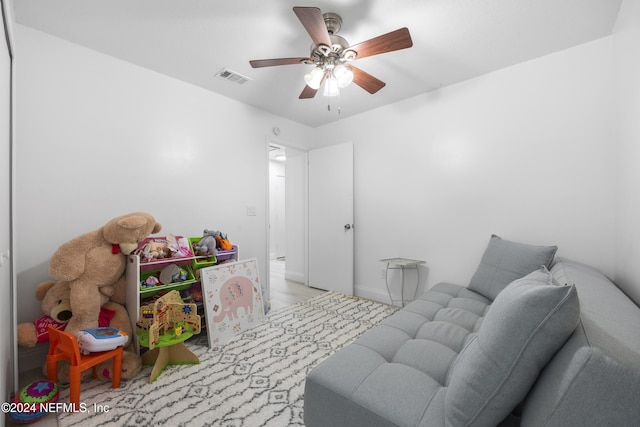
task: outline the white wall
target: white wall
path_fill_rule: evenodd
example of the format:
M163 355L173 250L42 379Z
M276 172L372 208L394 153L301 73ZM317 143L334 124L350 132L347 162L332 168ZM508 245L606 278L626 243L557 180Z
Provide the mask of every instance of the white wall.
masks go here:
M428 287L442 280L466 285L475 270L492 232L507 239L534 244L559 246L558 255L591 264L611 275L614 267L614 196L612 191L616 186L611 124L612 41L610 37L515 66L319 128L316 141L335 141L335 134L355 143L355 277L357 295L387 300L379 259L400 256L427 260L427 270L420 272Z
M640 305L640 137L640 55L640 0L623 0L614 32L615 74L617 101L616 140L620 143L615 147L619 152L619 177L620 181L617 208L620 214L617 218L616 263L615 280L626 293L635 299L636 303Z
M304 141L309 128L185 83L16 24L17 61L16 239L19 313L18 322L31 321L42 314L33 294L36 283L48 279L48 260L57 247L72 238L101 226L111 218L128 212L141 210L151 213L163 226L163 233L199 236L205 228L225 231L233 243L239 245L241 258L258 257L261 277L266 277L267 254L268 184L267 136L275 125L280 128L282 140ZM256 206L257 216L247 216L247 206Z

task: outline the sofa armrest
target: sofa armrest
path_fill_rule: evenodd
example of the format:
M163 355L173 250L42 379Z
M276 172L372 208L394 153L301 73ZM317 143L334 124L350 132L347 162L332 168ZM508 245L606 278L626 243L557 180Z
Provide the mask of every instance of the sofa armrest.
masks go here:
M522 427L580 427L612 425L617 427L630 426L637 426L640 419L640 371L619 363L607 355L600 348L585 346L572 353L565 355L560 354L555 357L538 380L527 400L523 410L521 423Z

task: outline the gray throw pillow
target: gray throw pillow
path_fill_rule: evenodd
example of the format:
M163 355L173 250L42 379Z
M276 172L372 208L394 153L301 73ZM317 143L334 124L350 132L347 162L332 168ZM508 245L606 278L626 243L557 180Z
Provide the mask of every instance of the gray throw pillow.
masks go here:
M580 309L576 288L572 285L558 286L545 267L511 283L498 296L490 308L478 333L461 352L451 368L445 403L447 426L496 426L507 416L526 395L542 369L575 329L579 321Z
M510 283L515 280L521 278L543 266L549 267L557 250L557 246L537 246L514 242L502 239L498 236L492 235L480 263L469 284L468 288L492 300Z

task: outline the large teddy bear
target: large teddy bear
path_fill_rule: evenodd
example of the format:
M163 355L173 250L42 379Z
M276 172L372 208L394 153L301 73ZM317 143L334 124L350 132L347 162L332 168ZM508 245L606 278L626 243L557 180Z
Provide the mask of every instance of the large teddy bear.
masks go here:
M34 347L37 343L49 341L47 326L52 326L58 329L66 330L68 322L75 317L71 309L70 298L71 290L68 282L49 280L36 285L35 295L37 299L41 301L41 309L45 315L33 322L21 323L17 325L17 337L18 345L22 347ZM128 335L129 339L124 346L126 348L131 344L132 326L128 313L123 306L109 300L105 295L100 295L100 302L101 306L99 326L104 327L108 326L117 328ZM141 371L141 357L131 351L123 351L123 357L121 379L131 379ZM97 374L99 378L107 380L112 379L112 361L108 360L97 366ZM65 362L59 362L58 367L58 377L60 382L68 382L69 374L69 365ZM87 369L83 374L90 375L92 371ZM46 371L46 363L42 369Z
M70 290L70 307L73 314L66 327L66 331L74 334L78 331L86 328L97 327L101 304L101 296L107 296L117 303L124 304L124 274L126 266L126 256L134 251L140 242L150 235L160 231L161 225L148 213L137 212L124 215L113 219L100 228L80 236L60 246L50 259L49 268L50 274L59 281L68 282Z

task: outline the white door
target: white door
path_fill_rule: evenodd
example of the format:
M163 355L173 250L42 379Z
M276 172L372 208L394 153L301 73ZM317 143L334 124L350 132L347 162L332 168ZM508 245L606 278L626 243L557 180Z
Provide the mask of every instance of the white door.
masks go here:
M345 143L309 151L309 285L316 288L353 295L353 258L354 236L353 219L354 215L353 184L353 143Z

